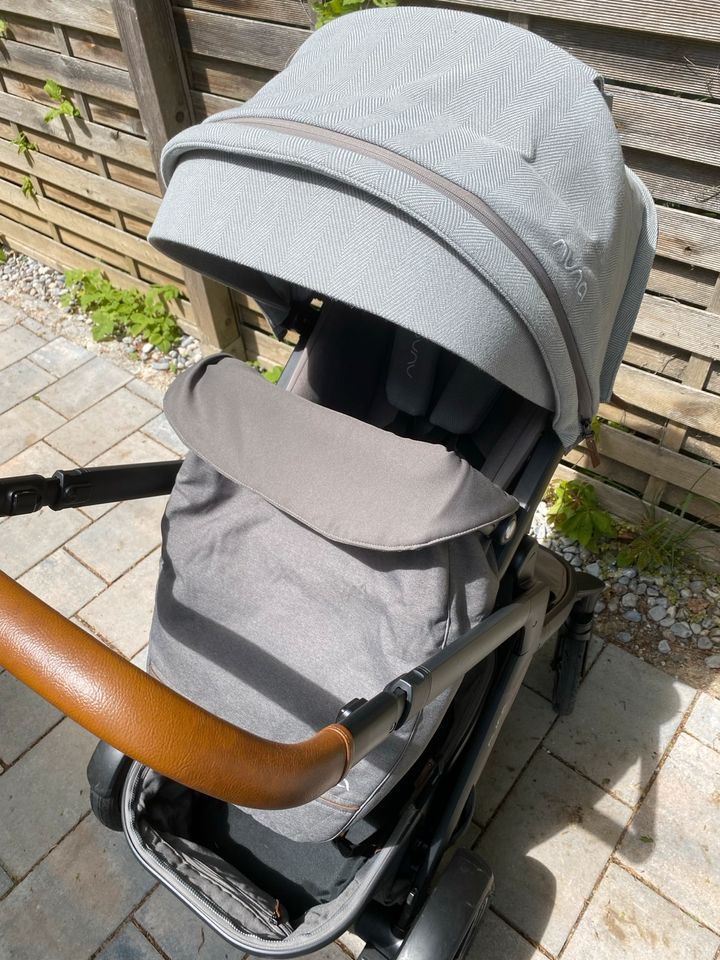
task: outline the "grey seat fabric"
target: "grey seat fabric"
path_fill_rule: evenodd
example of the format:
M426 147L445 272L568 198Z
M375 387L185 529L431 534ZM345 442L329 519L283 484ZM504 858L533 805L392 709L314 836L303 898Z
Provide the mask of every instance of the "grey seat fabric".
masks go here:
M369 696L464 633L492 609L498 586L488 536L500 520L516 511L517 503L456 454L437 444L405 438L267 383L240 361L223 356L211 358L177 378L165 398L166 415L190 450L179 473L163 522L163 552L150 644L149 669L170 686L219 715L262 736L283 741L298 741L334 719L341 705L356 697ZM402 729L350 771L345 780L314 803L289 811L248 811L259 821L298 840L330 840L367 812L411 766L439 724L450 700L447 694L430 703L410 729Z

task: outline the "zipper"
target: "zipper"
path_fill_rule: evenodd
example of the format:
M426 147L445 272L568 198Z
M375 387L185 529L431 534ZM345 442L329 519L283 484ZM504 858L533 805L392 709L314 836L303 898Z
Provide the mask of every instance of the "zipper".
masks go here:
M277 131L326 144L377 160L408 175L452 200L472 215L493 233L517 258L534 278L544 293L554 313L571 362L576 382L582 431L581 438L586 440L593 435L591 429L592 395L588 377L568 317L557 290L547 271L533 251L508 223L484 200L442 175L389 149L352 136L307 123L276 118L242 116L226 119L221 122L236 123Z

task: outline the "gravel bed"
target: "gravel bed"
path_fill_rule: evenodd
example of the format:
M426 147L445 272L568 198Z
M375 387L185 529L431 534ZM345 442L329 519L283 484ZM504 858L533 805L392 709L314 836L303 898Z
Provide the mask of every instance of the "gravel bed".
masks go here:
M541 502L532 529L539 541L565 557L572 565L604 580L607 586L597 606L596 633L688 683L720 696L720 577L687 569L664 570L653 576L631 568L619 568L610 550L598 557L575 542L557 534L546 520L546 505ZM104 356L131 372L134 376L164 391L177 372L201 359L200 343L188 335L166 357L140 338L127 337L122 341L94 342L91 333L91 320L84 315L71 313L61 306L59 298L66 288L62 274L24 255L10 253L5 264L0 265L0 298L28 315L24 324L46 338L61 335L95 353Z
M23 323L41 336L48 338L60 335L98 355L103 356L127 370L139 379L163 391L167 388L176 373L198 361L202 356L199 342L194 336L185 335L177 347L165 355L141 338L126 337L121 341L96 342L92 337L90 318L83 314L70 312L60 304L60 297L66 290L63 274L22 254L10 253L6 262L0 265L0 299L24 312L29 319Z
M574 541L559 535L546 520L547 505L541 502L533 522L533 532L539 541L564 557L573 566L598 577L607 584L597 606L595 632L607 640L627 649L642 659L695 686L720 696L720 578L714 574L689 568L663 569L657 574L644 573L633 567L619 567L610 549L597 556Z

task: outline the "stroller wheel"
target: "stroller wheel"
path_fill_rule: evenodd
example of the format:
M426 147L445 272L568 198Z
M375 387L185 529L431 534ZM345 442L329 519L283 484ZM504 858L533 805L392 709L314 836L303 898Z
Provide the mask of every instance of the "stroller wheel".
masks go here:
M492 871L487 863L470 850L458 849L423 906L405 940L396 960L461 960L466 957L475 939L494 887Z

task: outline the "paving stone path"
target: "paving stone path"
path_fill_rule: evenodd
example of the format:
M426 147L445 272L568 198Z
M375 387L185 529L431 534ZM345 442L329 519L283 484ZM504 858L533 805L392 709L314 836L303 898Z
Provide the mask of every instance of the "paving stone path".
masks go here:
M616 646L596 644L574 715L559 721L550 707L550 652L546 648L537 656L482 780L475 819L464 839L493 863L497 892L471 960L720 960L720 701L675 680ZM85 772L94 739L4 672L0 672L0 960L241 960L240 955L195 919L137 865L122 838L101 828L90 814ZM49 473L60 467L160 460L182 455L182 448L161 413L161 396L112 363L26 320L23 313L0 303L0 474ZM161 499L0 520L0 568L136 662L142 663L150 620L159 548ZM344 960L359 953L359 941L350 937L318 954L314 960Z

